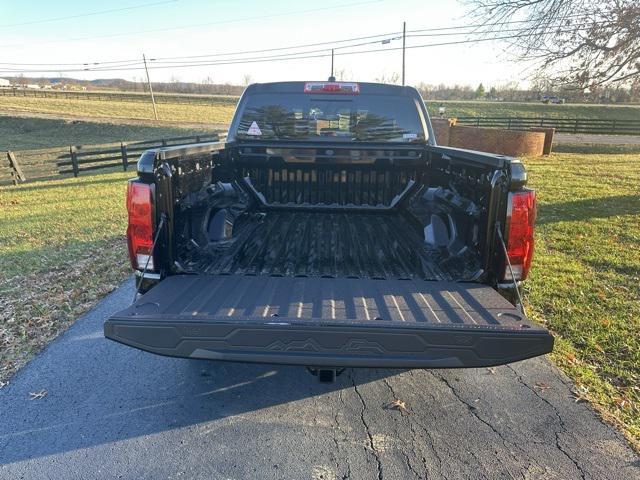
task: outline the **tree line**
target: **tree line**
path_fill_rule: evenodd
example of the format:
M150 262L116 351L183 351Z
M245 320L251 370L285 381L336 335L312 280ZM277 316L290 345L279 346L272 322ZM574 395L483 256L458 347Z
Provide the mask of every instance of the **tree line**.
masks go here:
M634 79L630 86L612 84L599 86L595 85L587 89L580 88L570 85L558 85L551 80L539 78L532 81L528 87L522 87L516 82L510 82L493 86L486 86L482 83L475 87L468 85L455 85L419 83L416 87L424 98L430 100L478 100L523 102L540 100L545 96L556 96L570 103L640 103L640 78Z

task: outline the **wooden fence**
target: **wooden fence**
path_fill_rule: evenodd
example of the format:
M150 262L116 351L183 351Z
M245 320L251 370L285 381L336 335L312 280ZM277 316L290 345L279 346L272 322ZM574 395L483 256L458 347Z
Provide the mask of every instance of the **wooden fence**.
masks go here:
M55 178L61 175L72 175L76 177L83 173L106 169L121 168L126 172L131 164L135 164L139 156L146 150L160 147L211 142L220 140L224 135L219 133L207 134L145 141L129 142L120 142L98 145L84 145L35 150L15 151L8 151L5 155L6 161L0 164L0 184L16 184L28 181L43 180Z
M640 135L640 119L636 120L594 119L539 118L517 117L478 117L462 116L457 118L458 123L466 126L489 127L512 129L521 129L526 130L537 127L542 127L555 128L557 133L592 134L633 135Z
M43 90L29 89L0 89L0 96L11 97L40 98L84 100L107 101L142 102L150 102L149 93L121 92L122 93L79 91ZM234 95L209 95L187 94L172 94L154 93L156 103L215 105L224 104L235 105L240 97Z

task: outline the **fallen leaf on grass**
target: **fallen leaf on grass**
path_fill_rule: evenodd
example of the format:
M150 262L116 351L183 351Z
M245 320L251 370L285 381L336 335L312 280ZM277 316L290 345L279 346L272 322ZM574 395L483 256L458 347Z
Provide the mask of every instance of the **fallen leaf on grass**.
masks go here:
M408 412L406 404L404 401L396 399L385 407L386 409L393 410L397 410L403 412Z
M579 387L578 389L574 389L572 392L572 397L575 402L576 403L589 401L587 396L588 390L584 387Z
M48 391L44 389L37 392L31 392L29 393L30 397L29 399L32 400L41 399L48 395Z
M577 363L577 359L575 355L569 352L566 355L566 360L570 363L572 364Z
M618 397L614 399L614 403L621 409L624 410L629 407L629 403L624 399L620 397Z

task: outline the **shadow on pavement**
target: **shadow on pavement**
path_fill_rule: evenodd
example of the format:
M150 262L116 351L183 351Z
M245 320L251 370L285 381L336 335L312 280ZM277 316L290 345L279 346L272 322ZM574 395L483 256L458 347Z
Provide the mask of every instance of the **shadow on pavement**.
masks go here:
M0 402L3 406L0 416L0 465L94 446L208 422L310 397L353 386L354 378L357 384L369 383L400 372L396 370L380 370L364 369L353 375L348 371L331 384L321 383L301 367L242 364L160 357L116 344L102 338L101 323L89 332L68 332L16 377L14 384L0 391ZM47 396L39 400L29 400L29 392L48 390ZM43 357L48 357L45 369L37 364Z

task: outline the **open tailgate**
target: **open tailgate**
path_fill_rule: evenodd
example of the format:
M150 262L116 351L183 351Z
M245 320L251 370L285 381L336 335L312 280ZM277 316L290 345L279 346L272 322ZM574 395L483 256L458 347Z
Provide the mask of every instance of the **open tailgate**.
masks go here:
M126 309L113 315L104 325L105 336L121 343L162 355L235 361L334 367L360 367L441 368L493 366L520 360L551 352L554 340L547 330L532 322L493 289L481 284L437 282L414 280L386 280L224 275L180 275L167 278Z

